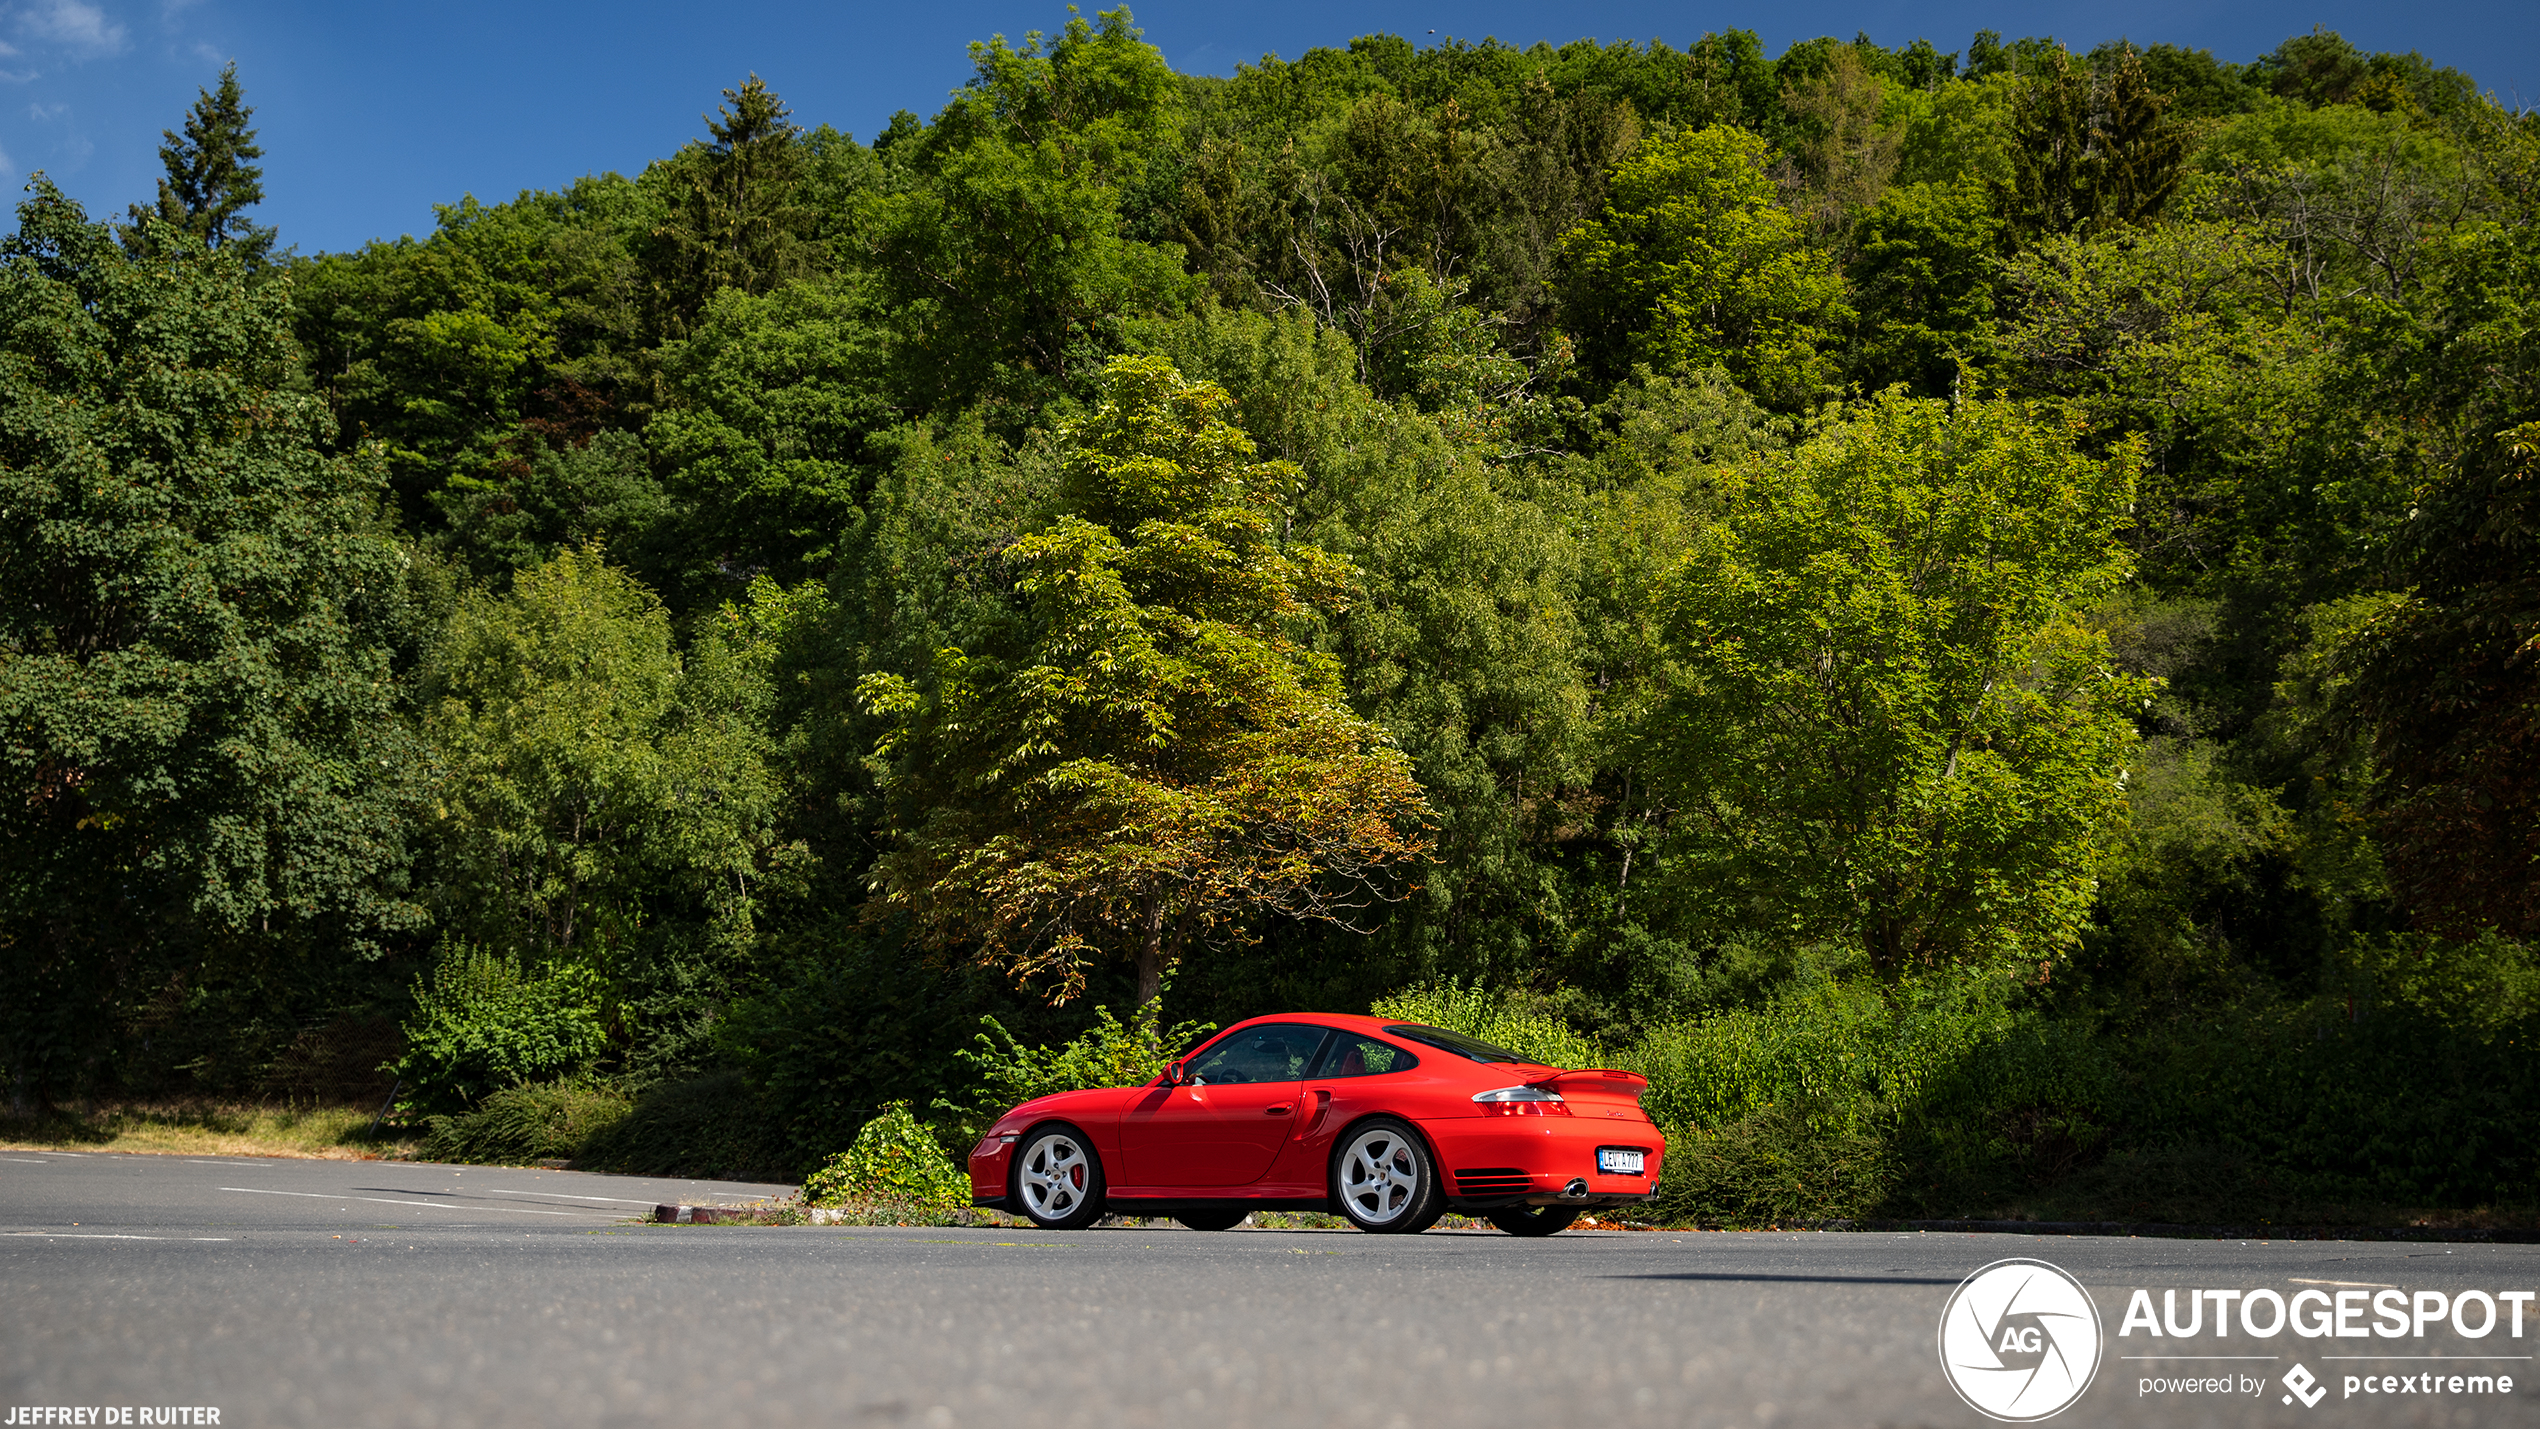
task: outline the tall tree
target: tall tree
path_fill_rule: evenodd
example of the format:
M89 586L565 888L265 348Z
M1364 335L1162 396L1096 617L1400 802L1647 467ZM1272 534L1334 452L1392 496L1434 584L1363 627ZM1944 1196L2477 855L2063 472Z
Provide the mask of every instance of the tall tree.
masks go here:
M771 848L778 787L767 757L765 678L745 614L735 608L707 621L685 659L672 643L670 617L652 593L589 546L517 573L507 596L474 591L462 599L423 668L424 727L449 775L436 805L449 862L439 892L445 926L530 958L576 963L600 972L622 1022L661 1040L663 1023L696 1016L749 948Z
M217 91L198 91L198 99L185 120L182 134L165 130L159 152L167 175L159 181L155 206L131 205L128 214L136 231L152 216L215 248L231 248L251 273L268 263L277 230L253 224L243 211L262 201L261 167L253 162L264 155L250 123L254 110L244 103L234 60L224 68Z
M1273 534L1298 476L1289 462L1254 462L1252 441L1224 420L1225 391L1185 381L1165 360L1120 358L1107 367L1100 406L1067 434L1066 513L1008 548L1037 628L1010 662L945 650L927 687L895 673L866 676L863 699L899 726L884 748L897 844L874 868L875 891L914 918L927 939L1073 996L1095 960L1123 956L1135 965L1141 1006L1154 1000L1174 959L1275 913L1344 924L1397 890L1392 875L1425 859L1429 811L1402 753L1342 699L1337 662L1296 646L1286 628L1313 603L1338 604L1348 567L1307 546L1280 547Z
M379 516L384 476L370 456L328 456L331 420L301 383L284 290L250 283L235 252L189 249L169 261L137 260L41 178L0 250L0 606L0 958L10 993L0 1000L0 1053L20 1099L41 1099L111 1057L119 1005L282 951L343 959L417 920L397 890L425 763L405 727L392 651L412 633L404 592L410 561Z
M781 99L754 73L739 90L726 90L720 112L707 120L712 143L692 146L671 162L680 180L671 211L653 234L652 265L661 327L670 336L683 336L717 290L729 287L760 294L818 267L810 235L814 214L803 201L804 161L800 131Z
M857 216L875 276L902 335L902 376L913 404L948 407L986 398L1037 403L1074 383L1078 393L1125 344L1122 324L1133 314L1177 311L1197 289L1179 248L1139 241L1122 221L1123 194L1148 179L1150 162L1169 153L1182 115L1180 81L1121 8L1071 22L1056 38L1033 32L1019 49L1000 39L972 47L975 75L927 130L895 132L877 143L905 181L870 195Z
M1621 377L1635 359L1659 366L1725 366L1741 383L1772 402L1796 404L1822 391L1831 367L1819 347L1847 317L1841 276L1824 253L1808 245L1798 220L1779 202L1767 170L1769 147L1761 137L1737 128L1716 126L1650 143L1615 168L1604 215L1572 232L1565 246L1575 277L1570 308L1588 358L1609 379Z
M2013 111L2013 184L2003 197L2007 219L2024 236L2065 234L2113 225L2140 225L2157 217L2177 187L2188 151L2185 134L2164 116L2170 99L2154 92L2140 56L2130 46L2119 49L2104 68L2095 71L2057 47L2022 89Z
M1850 47L1837 48L1821 72L1784 85L1783 106L1796 132L1791 157L1796 162L1794 207L1806 215L1819 237L1832 237L1878 201L1898 163L1903 125L1885 121L1886 87Z
M2165 117L2171 98L2154 90L2140 54L2130 45L2124 46L2099 72L2098 103L2092 120L2098 161L2095 202L2101 220L2118 225L2140 225L2157 218L2177 189L2189 148L2184 131Z
M1682 684L1647 725L1651 758L1679 808L1677 892L1725 929L1854 942L1884 978L1958 961L2049 960L2068 950L2089 907L2100 843L2123 811L2121 772L2146 684L2114 673L2107 640L2078 616L2125 577L2129 559L2116 537L2131 500L2139 452L2129 444L2103 462L2076 451L2069 428L2007 403L1952 404L1891 394L1852 412L1785 458L1763 458L1726 474L1726 508L1676 574L1668 597L1667 634Z
M2417 394L2439 394L2418 421L2428 475L2406 498L2410 509L2391 546L2400 593L2345 641L2340 657L2353 679L2339 701L2357 733L2369 740L2379 784L2373 800L2393 885L2418 925L2463 938L2492 929L2526 940L2540 937L2540 335L2540 230L2526 210L2520 223L2475 225L2448 243L2410 382Z

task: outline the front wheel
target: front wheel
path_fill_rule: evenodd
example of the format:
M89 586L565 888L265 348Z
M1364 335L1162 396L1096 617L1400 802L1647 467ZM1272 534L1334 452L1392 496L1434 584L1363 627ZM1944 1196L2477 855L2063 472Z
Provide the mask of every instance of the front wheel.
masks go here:
M1446 1207L1432 1158L1420 1137L1406 1124L1389 1117L1377 1117L1357 1126L1337 1152L1331 1172L1334 1204L1358 1228L1366 1232L1415 1234L1436 1223Z
M1089 1140L1074 1128L1061 1124L1039 1129L1025 1142L1014 1163L1017 1198L1028 1218L1045 1229L1070 1230L1088 1227L1102 1215L1104 1184L1100 1162Z
M1485 1214L1492 1224L1509 1234L1522 1237L1540 1237L1555 1234L1569 1227L1582 1212L1577 1207L1545 1206L1532 1206L1519 1204L1493 1208Z

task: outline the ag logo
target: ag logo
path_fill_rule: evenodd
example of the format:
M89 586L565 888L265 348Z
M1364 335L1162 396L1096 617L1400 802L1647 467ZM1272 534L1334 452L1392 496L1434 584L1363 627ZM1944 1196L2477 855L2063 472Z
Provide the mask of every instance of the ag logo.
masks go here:
M1949 1383L1970 1406L1990 1418L2010 1422L2031 1422L2051 1417L2073 1404L2090 1385L2101 1357L2101 1327L2094 1303L2076 1280L2056 1266L2037 1260L2018 1258L1993 1262L1968 1277L1952 1294L1941 1316L1939 1355Z

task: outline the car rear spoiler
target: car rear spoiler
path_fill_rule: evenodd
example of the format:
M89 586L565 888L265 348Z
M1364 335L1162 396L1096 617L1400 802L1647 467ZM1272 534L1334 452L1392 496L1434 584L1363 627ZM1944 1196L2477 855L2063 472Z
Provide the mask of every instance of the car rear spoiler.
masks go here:
M1637 1097L1649 1086L1648 1078L1639 1073L1617 1069L1580 1069L1555 1072L1550 1076L1529 1081L1529 1085L1557 1090L1565 1088L1581 1092L1605 1091L1613 1094Z

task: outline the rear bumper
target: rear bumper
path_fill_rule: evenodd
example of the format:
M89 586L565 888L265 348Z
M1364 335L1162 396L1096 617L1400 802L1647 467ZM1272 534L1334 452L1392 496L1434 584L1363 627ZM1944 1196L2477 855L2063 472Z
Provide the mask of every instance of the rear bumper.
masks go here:
M1571 1206L1590 1210L1653 1201L1663 1168L1665 1144L1655 1127L1644 1121L1582 1116L1496 1116L1432 1121L1421 1124L1436 1150L1450 1204L1462 1208L1483 1209L1518 1204ZM1619 1147L1642 1151L1643 1175L1606 1174L1598 1169L1598 1150Z

